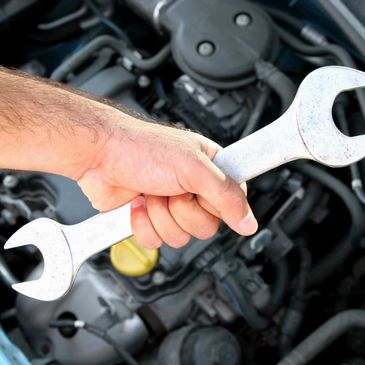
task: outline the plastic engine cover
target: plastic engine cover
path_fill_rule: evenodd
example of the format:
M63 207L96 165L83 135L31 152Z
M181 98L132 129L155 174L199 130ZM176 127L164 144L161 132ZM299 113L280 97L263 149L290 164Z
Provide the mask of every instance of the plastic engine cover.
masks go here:
M172 50L175 61L183 71L204 85L217 88L228 89L247 83L246 78L253 75L254 63L259 59L271 59L276 50L277 38L269 16L262 10L250 2L239 0L182 0L171 3L161 15L161 24L172 36Z

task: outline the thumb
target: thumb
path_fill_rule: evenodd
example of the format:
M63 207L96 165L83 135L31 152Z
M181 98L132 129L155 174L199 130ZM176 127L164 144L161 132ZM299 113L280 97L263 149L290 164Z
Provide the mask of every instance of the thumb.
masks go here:
M250 235L256 232L258 227L257 222L250 208L243 190L232 178L226 175L211 161L207 155L202 154L192 163L187 165L190 169L185 176L190 177L187 185L191 187L191 191L202 197L199 202L206 207L209 212L213 210L223 219L228 226L241 235ZM199 175L199 179L195 178Z

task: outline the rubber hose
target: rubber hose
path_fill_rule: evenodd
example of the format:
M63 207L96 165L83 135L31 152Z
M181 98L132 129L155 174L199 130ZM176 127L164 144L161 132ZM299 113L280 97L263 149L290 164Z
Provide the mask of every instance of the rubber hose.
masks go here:
M305 195L301 202L299 203L297 208L289 215L285 219L281 224L281 227L285 233L289 236L295 235L305 222L312 211L320 199L322 195L322 188L320 184L315 181L311 181L308 185Z
M287 309L281 325L281 334L279 340L279 345L280 351L283 355L289 352L291 348L292 341L297 333L302 322L305 305L305 296L307 284L307 280L312 261L310 252L306 247L304 240L297 241L295 246L300 256L300 265L298 274L293 287L293 292Z
M62 81L66 76L68 74L77 68L89 58L97 51L105 47L111 48L119 54L131 60L132 63L139 69L146 72L155 69L165 61L170 54L170 45L168 44L164 47L155 55L147 59L140 59L135 55L133 50L127 48L124 42L112 36L107 35L103 35L94 39L81 49L63 62L63 63L54 70L50 78L54 80Z
M341 198L347 209L350 214L351 220L351 226L349 232L346 237L337 244L330 252L327 256L314 266L309 276L308 282L308 286L313 286L322 282L334 273L349 257L354 251L365 231L365 224L364 226L365 216L362 207L358 200L349 188L342 182L325 171L315 166L305 163L297 163L292 166L304 174L318 181Z
M263 61L257 61L255 64L255 71L258 79L262 81L266 84L279 96L281 103L281 113L285 112L291 104L295 96L297 90L297 86L287 76L271 63Z
M269 14L269 15L282 21L289 25L294 29L300 32L304 26L304 22L299 19L292 16L282 11L273 8L268 6L264 6L264 8Z
M334 56L339 60L342 65L353 68L357 68L355 63L350 55L342 48L334 44L326 44L315 46L309 45L302 42L280 27L276 26L279 36L283 42L291 47L298 52L306 55L315 56L319 56L323 55L330 54ZM359 105L362 115L365 121L365 95L362 90L356 89L355 92L357 96Z
M270 96L270 92L271 90L267 87L265 87L265 88L261 93L251 114L250 115L249 119L239 139L241 139L247 136L256 130L258 124L263 114Z
M9 287L18 282L17 278L14 275L6 263L3 257L0 254L0 277L3 282Z
M337 339L349 330L356 328L365 328L365 310L347 310L336 315L330 319L318 328L298 345L276 365L303 365L308 363L316 356Z
M80 86L105 67L110 61L112 54L112 50L111 50L107 48L103 48L105 49L101 49L98 55L96 60L87 68L76 76L76 77L71 80L70 85L75 86L73 87L78 87Z
M344 33L351 44L352 44L362 57L365 61L365 46L364 35L362 36L357 32L356 32L354 28L350 26L349 22L346 22L343 15L340 10L336 8L334 4L327 0L319 0L319 2L324 9L330 17Z
M265 10L274 18L280 21L285 23L291 27L299 33L305 40L314 45L319 45L328 44L328 42L324 35L316 30L316 29L305 23L299 19L287 13L280 10L265 6Z
M352 180L351 186L352 184L352 189L362 204L365 204L365 193L363 189L363 185L361 177L360 170L358 163L354 163L350 165L351 178ZM339 124L342 132L350 137L350 133L347 121L345 108L346 107L345 101L340 101L335 103L333 110Z

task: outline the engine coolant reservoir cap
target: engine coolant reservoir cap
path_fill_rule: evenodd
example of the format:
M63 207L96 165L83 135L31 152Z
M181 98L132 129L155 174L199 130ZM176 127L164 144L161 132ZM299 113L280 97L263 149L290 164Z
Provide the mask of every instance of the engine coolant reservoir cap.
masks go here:
M151 249L145 248L138 243L134 236L133 236L111 247L110 254L111 263L117 271L127 276L141 276L150 272L155 266L159 257L159 249Z

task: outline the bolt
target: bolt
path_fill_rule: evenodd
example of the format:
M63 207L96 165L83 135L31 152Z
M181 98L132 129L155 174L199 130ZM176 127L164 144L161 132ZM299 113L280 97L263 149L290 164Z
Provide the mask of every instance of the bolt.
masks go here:
M164 284L166 280L166 276L163 272L159 271L155 271L152 276L152 282L156 285L160 285Z
M251 22L251 18L249 14L245 13L240 13L236 15L235 20L235 24L241 27L245 27L249 25Z
M138 81L137 81L140 88L145 88L151 85L150 79L146 76L144 75L140 75L142 76L139 76Z
M204 41L198 44L198 53L202 56L209 56L213 54L214 53L215 47L213 43L209 41Z
M3 186L10 189L15 187L18 183L19 182L17 177L13 175L6 175L3 180Z
M16 218L14 214L14 213L7 209L3 209L1 212L1 216L6 222L7 223L12 226L16 224Z

